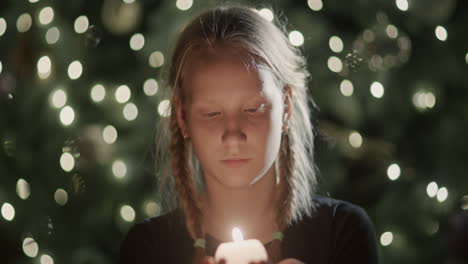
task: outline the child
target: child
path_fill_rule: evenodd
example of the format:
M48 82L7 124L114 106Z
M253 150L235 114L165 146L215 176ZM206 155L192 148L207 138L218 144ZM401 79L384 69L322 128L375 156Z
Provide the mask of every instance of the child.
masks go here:
M159 166L168 165L171 170L160 175L165 191L163 198L173 198L170 191L172 182L177 194L177 202L173 203L170 211L158 217L150 218L132 227L121 246L120 263L201 263L214 253L221 242L232 241L231 232L234 227L240 227L245 239L258 239L264 244L271 263L363 263L377 263L377 251L372 223L363 209L350 203L314 194L317 183L313 156L314 136L311 123L307 82L308 74L304 57L290 45L282 30L247 7L231 6L212 9L193 19L180 34L173 51L167 74L167 85L170 89L170 116L162 119L158 149Z

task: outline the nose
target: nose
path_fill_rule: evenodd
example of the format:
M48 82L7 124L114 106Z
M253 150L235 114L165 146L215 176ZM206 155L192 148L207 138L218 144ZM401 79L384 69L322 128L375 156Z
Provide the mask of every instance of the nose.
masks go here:
M225 115L224 117L222 141L227 144L234 143L240 143L245 141L247 137L245 132L244 129L244 119L242 116L233 114L234 115Z

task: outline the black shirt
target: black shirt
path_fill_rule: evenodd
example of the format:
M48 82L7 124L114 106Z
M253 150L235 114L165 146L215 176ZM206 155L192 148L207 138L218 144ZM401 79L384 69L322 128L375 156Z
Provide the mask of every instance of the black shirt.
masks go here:
M308 264L349 264L353 263L368 264L378 264L378 258L375 233L373 225L367 214L361 207L348 202L327 197L316 195L313 198L317 208L316 213L311 217L305 217L301 220L291 225L284 232L284 238L281 244L283 258L295 258ZM167 263L188 264L192 262L194 240L190 236L185 226L180 210L175 210L167 214L161 216L149 218L133 226L129 231L120 248L120 264L152 264ZM207 255L213 256L217 246L222 242L207 233L206 240L206 249ZM265 244L267 248L269 243Z

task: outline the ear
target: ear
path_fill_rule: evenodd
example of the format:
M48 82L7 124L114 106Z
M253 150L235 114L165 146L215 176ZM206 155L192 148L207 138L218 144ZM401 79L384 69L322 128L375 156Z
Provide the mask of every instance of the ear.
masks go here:
M288 126L291 116L292 112L293 100L292 94L292 90L290 86L285 86L284 89L284 105L283 124L283 131L287 131L289 127Z
M176 113L176 117L178 125L184 139L188 138L187 126L185 116L186 116L185 112L186 113L182 103L180 100L176 100L175 103Z

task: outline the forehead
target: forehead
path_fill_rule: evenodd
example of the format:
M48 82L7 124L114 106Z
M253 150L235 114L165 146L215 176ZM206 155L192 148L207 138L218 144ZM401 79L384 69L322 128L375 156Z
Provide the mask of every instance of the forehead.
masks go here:
M260 76L256 70L246 66L242 59L231 54L225 54L211 58L204 58L200 56L194 57L184 75L182 86L190 101L195 102L201 100L209 100L214 101L220 99L230 98L231 100L240 99L246 99L263 96L264 90Z

